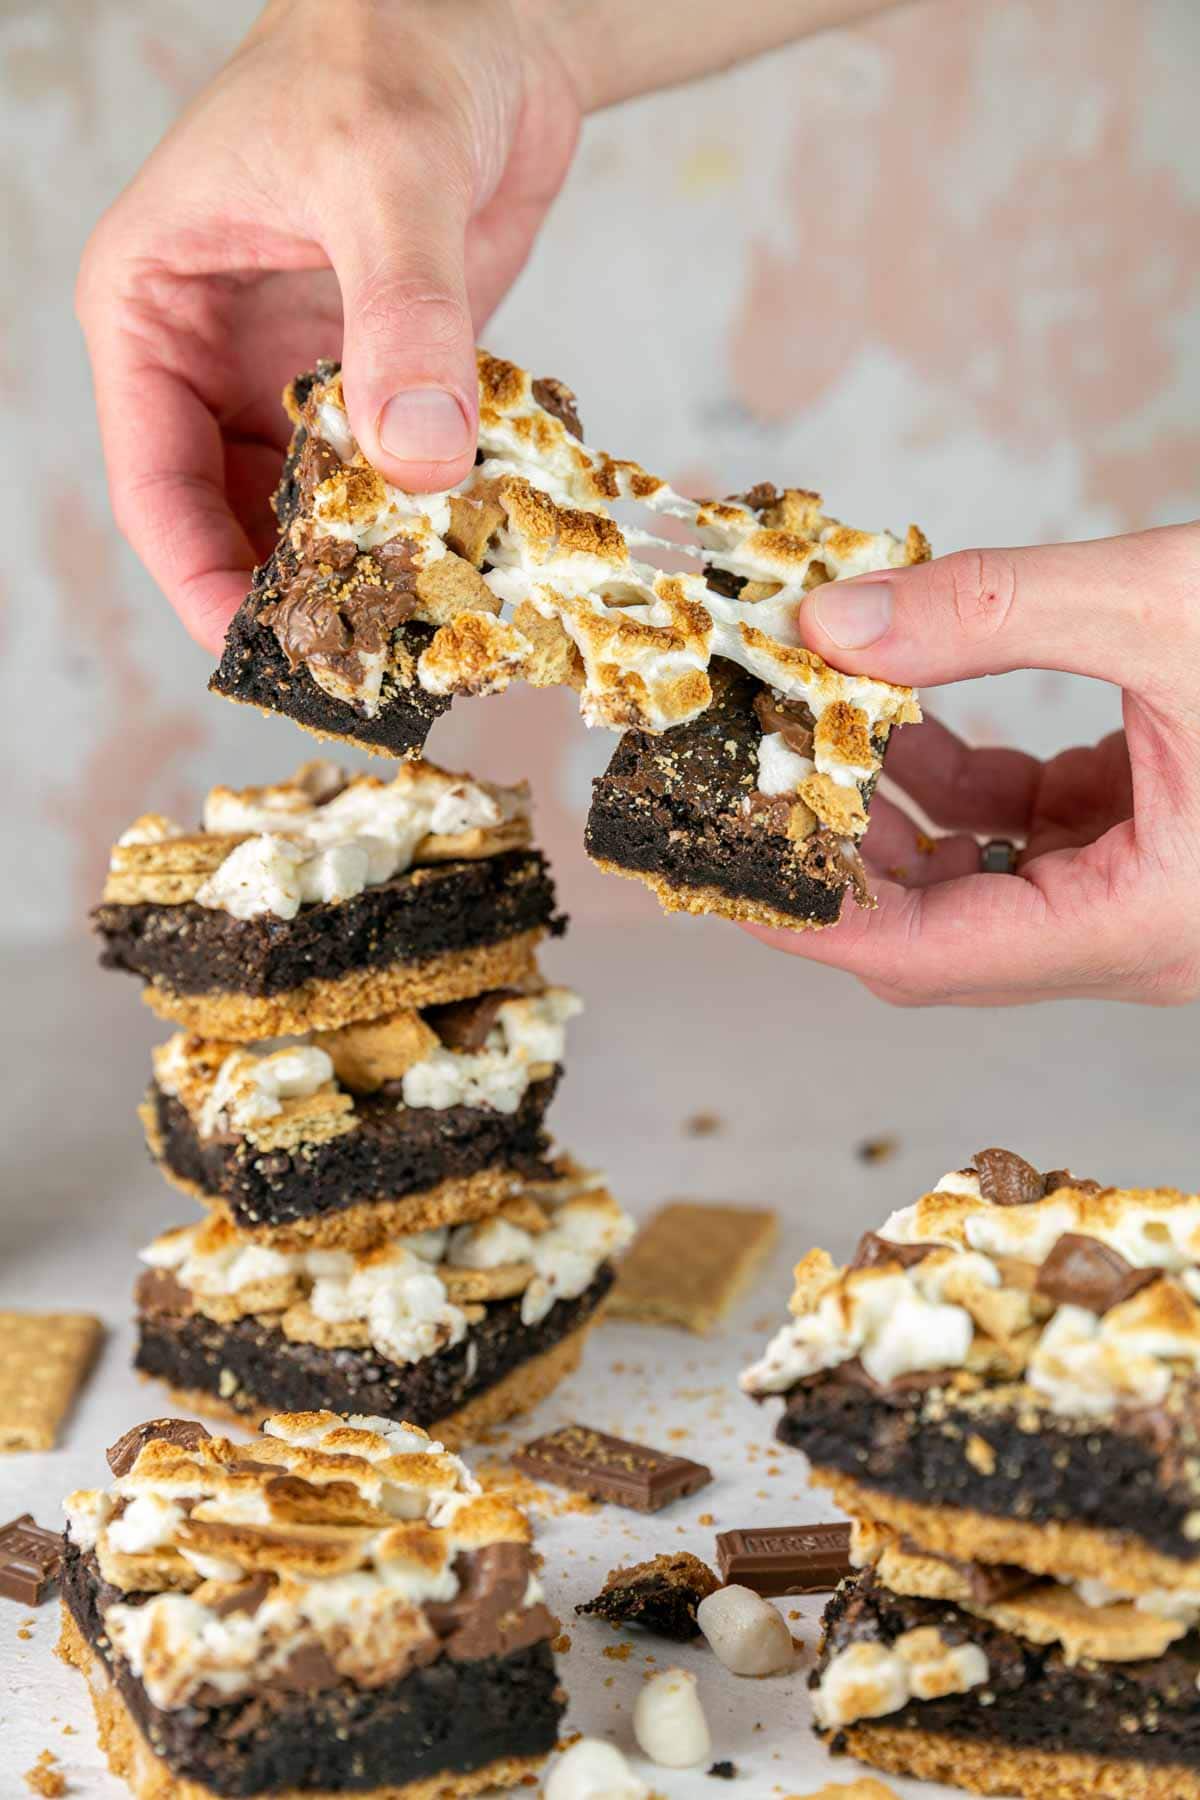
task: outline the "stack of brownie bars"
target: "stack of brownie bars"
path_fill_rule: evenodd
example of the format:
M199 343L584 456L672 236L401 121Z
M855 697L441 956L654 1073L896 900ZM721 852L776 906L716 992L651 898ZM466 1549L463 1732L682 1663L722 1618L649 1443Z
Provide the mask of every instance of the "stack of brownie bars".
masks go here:
M276 786L209 792L198 831L157 815L140 817L115 844L104 897L94 916L106 965L141 976L149 1005L178 1028L156 1051L142 1114L149 1150L165 1177L204 1208L201 1220L166 1232L146 1248L137 1294L137 1369L164 1382L188 1408L254 1425L280 1410L370 1414L428 1429L451 1446L542 1399L577 1363L632 1226L597 1177L553 1149L542 1125L562 1069L566 1025L580 1002L538 974L537 942L563 930L545 860L531 844L528 793L408 761L387 781L313 761Z
M830 1744L884 1770L932 1778L984 1794L1019 1793L1028 1800L1196 1800L1200 1785L1200 1197L1163 1189L1115 1190L1060 1170L1044 1175L1014 1153L992 1148L864 1238L848 1268L813 1250L797 1267L792 1316L742 1382L754 1397L784 1396L778 1438L808 1454L814 1482L829 1489L853 1520L851 1555L860 1572L837 1589L825 1612L823 1649L811 1680L816 1728Z

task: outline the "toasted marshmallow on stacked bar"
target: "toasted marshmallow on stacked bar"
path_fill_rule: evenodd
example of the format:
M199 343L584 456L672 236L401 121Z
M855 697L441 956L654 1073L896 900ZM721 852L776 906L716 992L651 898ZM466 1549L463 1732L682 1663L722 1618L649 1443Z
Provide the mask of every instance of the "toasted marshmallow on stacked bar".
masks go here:
M109 1451L112 1485L68 1496L61 1654L86 1674L109 1765L141 1796L304 1792L319 1800L345 1793L465 1794L528 1780L555 1742L562 1706L549 1641L555 1625L542 1601L526 1518L509 1500L483 1494L462 1463L418 1428L384 1418L313 1412L276 1415L250 1444L212 1436L189 1420L158 1419L132 1430Z
M823 1651L812 1679L815 1726L831 1745L882 1769L946 1781L974 1792L1115 1800L1190 1800L1200 1786L1200 1196L1163 1189L1114 1190L1059 1170L1044 1175L1014 1153L992 1148L867 1235L847 1268L814 1250L797 1265L791 1317L741 1383L755 1398L784 1397L777 1437L807 1453L814 1483L828 1488L854 1521L853 1556L863 1573L841 1587L825 1610Z
M866 895L855 854L891 727L921 717L911 690L834 670L800 643L797 615L805 594L824 582L905 566L928 556L926 539L911 525L904 539L848 528L826 513L818 494L763 485L726 501L688 499L638 464L586 446L570 391L481 351L479 461L459 488L429 496L395 490L367 462L351 434L338 368L328 362L294 382L284 399L296 428L277 501L280 541L232 623L213 688L229 698L282 712L310 730L402 755L419 752L433 720L455 695L496 693L515 679L577 688L585 722L626 733L592 811L588 848L602 865L647 881L668 906L814 926L836 918L847 885ZM718 715L735 764L722 772L703 751ZM646 524L630 525L613 509L625 502L645 508ZM668 572L646 557L666 553L693 566ZM660 516L676 522L671 540L648 528ZM721 853L713 854L713 820L721 823ZM753 872L766 851L778 866Z
M570 990L544 982L533 953L541 935L562 930L545 861L531 846L528 793L409 762L387 783L314 761L276 786L210 792L199 832L156 815L138 819L115 846L105 897L95 916L107 963L142 975L153 1007L185 1026L157 1049L141 1116L151 1154L168 1180L208 1209L208 1223L166 1234L145 1253L151 1269L139 1284L139 1369L164 1381L190 1405L253 1422L281 1409L369 1410L433 1427L455 1443L541 1399L576 1365L632 1228L599 1180L553 1152L543 1121L564 1066L566 1027L582 1004Z

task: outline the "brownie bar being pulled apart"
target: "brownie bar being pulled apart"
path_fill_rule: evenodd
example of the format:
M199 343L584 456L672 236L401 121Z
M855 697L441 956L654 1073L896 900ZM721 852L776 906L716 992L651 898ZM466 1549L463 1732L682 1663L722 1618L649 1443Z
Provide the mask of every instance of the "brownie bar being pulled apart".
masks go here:
M308 1413L275 1417L253 1444L236 1444L188 1421L161 1419L132 1432L109 1452L116 1484L69 1496L60 1655L85 1674L109 1764L141 1800L306 1796L312 1800L367 1793L385 1800L447 1799L530 1780L555 1743L563 1707L549 1642L554 1626L535 1578L527 1520L509 1501L475 1492L463 1465L415 1428L380 1419ZM159 1518L157 1533L138 1533L121 1519Z
M865 893L855 851L891 728L921 717L912 690L834 670L800 643L797 618L806 594L820 584L924 560L929 546L915 525L902 538L848 528L825 512L819 494L764 485L721 501L689 499L634 462L586 446L569 389L479 352L480 449L474 472L454 492L412 496L391 488L363 457L350 428L338 367L330 362L295 381L284 400L296 429L277 503L280 543L233 621L213 687L230 697L284 713L314 732L410 754L452 696L498 692L515 679L576 688L585 722L628 734L597 794L588 843L601 866L649 881L669 907L806 927L832 923L848 884ZM660 513L689 528L694 567L670 573L640 559ZM640 504L647 516L637 528L621 521L614 502Z
M179 1032L154 1052L154 1079L141 1112L150 1149L169 1179L205 1204L223 1206L239 1227L280 1243L362 1249L396 1232L458 1222L493 1209L513 1187L517 1172L532 1176L543 1166L548 1143L541 1126L561 1071L566 1023L581 1007L566 988L537 986L527 993L504 989L446 1006L402 1010L373 1021L309 1035L309 1040L276 1050L240 1046Z
M274 787L210 792L202 830L193 833L156 814L137 820L114 846L103 902L93 913L104 965L139 975L147 985L144 997L157 1013L211 1037L240 1040L331 1028L407 1006L448 1002L529 979L538 938L563 930L545 860L530 847L527 793L448 774L427 764L405 764L392 782L346 775L329 764L311 763Z
M869 1573L842 1587L825 1609L822 1651L810 1680L816 1722L830 1744L888 1772L941 1781L982 1794L1021 1794L1031 1800L1195 1800L1200 1794L1200 1637L1181 1625L1168 1649L1138 1648L1138 1620L1110 1618L1079 1647L1075 1633L1078 1602L1056 1638L1044 1627L1038 1641L944 1602L894 1593ZM1031 1603L1008 1607L1014 1621L1041 1618Z

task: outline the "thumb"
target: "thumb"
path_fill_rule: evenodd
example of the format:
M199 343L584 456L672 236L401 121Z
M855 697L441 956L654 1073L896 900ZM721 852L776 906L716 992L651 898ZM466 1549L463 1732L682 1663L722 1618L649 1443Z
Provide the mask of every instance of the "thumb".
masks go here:
M798 619L801 641L839 669L896 682L929 685L1027 667L1064 670L1103 679L1146 694L1179 690L1181 679L1200 680L1200 527L1183 525L1118 538L1039 548L965 551L926 563L820 586L806 597Z
M336 210L344 222L330 235L327 247L341 288L344 315L343 388L351 429L368 460L395 486L420 491L447 489L464 478L474 458L478 408L475 348L465 277L465 234L470 205L465 184L455 193L444 172L414 168L410 174L389 174L384 190L348 208L340 201Z

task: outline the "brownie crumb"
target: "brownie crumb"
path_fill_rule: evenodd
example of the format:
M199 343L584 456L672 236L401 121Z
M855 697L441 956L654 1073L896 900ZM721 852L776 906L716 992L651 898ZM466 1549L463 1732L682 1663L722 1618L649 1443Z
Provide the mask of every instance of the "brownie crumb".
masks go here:
M713 1762L706 1773L711 1777L723 1780L733 1780L737 1774L736 1764L728 1760Z
M890 1134L866 1139L857 1146L857 1155L860 1161L869 1164L881 1163L891 1159L899 1150L899 1140Z
M689 1137L705 1137L719 1134L724 1128L724 1122L720 1115L714 1111L702 1110L691 1115L684 1121L684 1132Z
M611 1571L596 1598L577 1606L576 1613L596 1615L615 1625L636 1625L673 1641L685 1642L699 1635L696 1612L699 1603L721 1585L713 1571L692 1553L682 1551L662 1554L648 1561Z
M33 1767L26 1771L23 1778L28 1787L45 1800L54 1800L68 1792L66 1777L57 1765L57 1759L52 1751L44 1749Z

